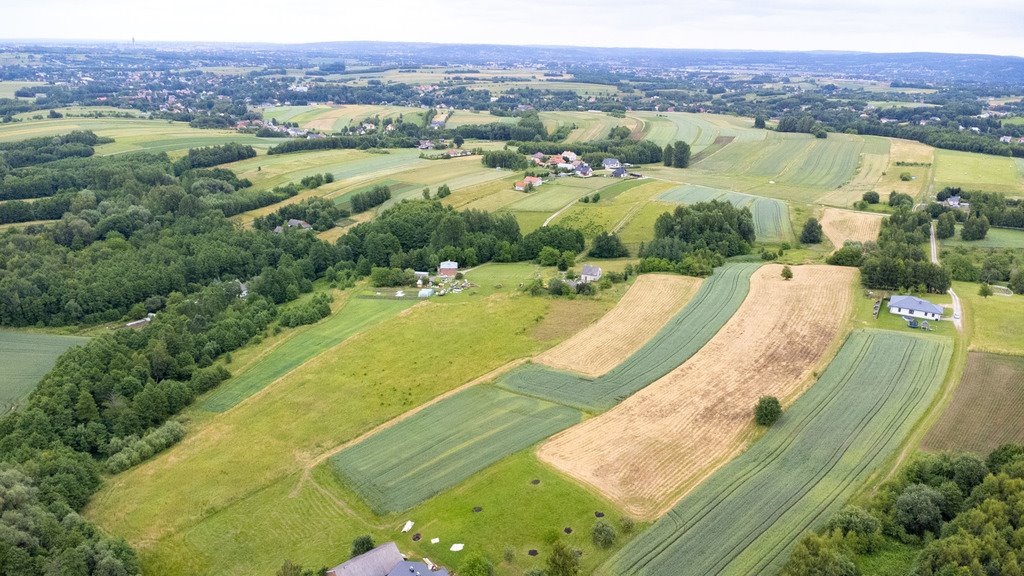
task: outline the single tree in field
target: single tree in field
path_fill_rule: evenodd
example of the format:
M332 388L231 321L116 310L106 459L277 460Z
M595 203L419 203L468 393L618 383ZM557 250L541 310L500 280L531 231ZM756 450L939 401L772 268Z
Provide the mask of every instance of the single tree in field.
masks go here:
M791 268L786 264L781 271L781 277L787 281L792 279L793 275Z
M425 200L429 200L430 198L430 191L429 187L425 187L422 191L422 195Z
M821 225L816 218L812 217L806 221L801 233L800 239L801 243L808 244L816 244L821 242L822 238L822 229Z
M986 283L982 283L980 287L978 292L979 296L987 298L993 295L993 291L990 285Z
M464 142L465 142L464 138L460 135L456 135L453 139L454 145L455 143L456 148L461 148Z
M782 416L782 408L778 399L773 396L761 396L755 409L755 420L758 425L767 427L772 425Z
M683 141L678 141L674 144L673 151L673 166L677 168L688 168L691 157L691 148L689 144Z
M617 535L613 527L609 524L603 521L597 521L592 528L592 540L595 545L601 548L608 548L613 545L616 539Z
M674 154L672 144L670 143L664 147L663 154L663 162L664 166L669 167L673 165L674 158Z
M754 122L754 128L760 129L764 129L766 126L766 118L762 115L756 115Z
M955 215L951 212L945 212L938 217L936 228L936 237L940 239L944 239L953 237L955 233L955 226L956 220Z
M352 543L351 556L355 557L374 549L375 544L371 535L363 535L354 539Z
M578 576L580 568L580 563L578 555L567 547L561 542L557 542L554 547L548 559L545 576Z
M878 204L880 200L880 195L875 191L867 191L862 196L862 200L870 204Z

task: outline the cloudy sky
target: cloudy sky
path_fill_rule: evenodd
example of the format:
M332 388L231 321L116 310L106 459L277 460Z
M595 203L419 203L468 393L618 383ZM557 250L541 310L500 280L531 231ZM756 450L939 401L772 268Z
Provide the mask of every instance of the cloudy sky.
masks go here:
M426 41L434 42L690 48L965 52L1024 56L1024 0L651 0L643 3L624 0L393 0L180 0L157 2L150 0L5 0L0 19L0 39L33 38L144 40L297 42L363 40Z

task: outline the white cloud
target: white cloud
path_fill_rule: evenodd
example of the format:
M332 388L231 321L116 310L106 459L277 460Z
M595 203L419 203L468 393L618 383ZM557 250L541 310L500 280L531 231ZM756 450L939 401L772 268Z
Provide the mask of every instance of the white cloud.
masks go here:
M1003 0L694 0L634 2L603 0L527 0L496 2L489 0L379 0L374 2L231 0L180 0L164 2L117 0L35 0L6 5L0 27L0 38L52 38L211 41L261 41L287 43L318 41L370 40L686 48L967 52L1024 55L1024 2Z

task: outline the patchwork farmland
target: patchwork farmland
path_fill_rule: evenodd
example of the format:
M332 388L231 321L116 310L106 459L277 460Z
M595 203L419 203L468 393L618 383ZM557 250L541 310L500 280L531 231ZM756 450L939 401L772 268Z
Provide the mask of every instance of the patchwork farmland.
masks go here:
M599 570L599 574L634 575L678 574L684 575L772 573L780 568L792 547L805 531L819 526L851 497L875 468L894 453L935 396L947 367L950 346L947 340L883 331L859 331L852 333L816 384L800 397L777 424L745 452L716 472Z
M750 277L750 292L737 311L714 337L681 365L610 410L564 432L543 445L538 452L541 459L595 489L641 518L656 517L707 471L721 465L742 447L741 438L751 425L750 412L760 396L771 395L790 400L812 381L812 373L820 368L850 313L854 269L822 266L796 266L791 282L780 278L780 265L765 265Z

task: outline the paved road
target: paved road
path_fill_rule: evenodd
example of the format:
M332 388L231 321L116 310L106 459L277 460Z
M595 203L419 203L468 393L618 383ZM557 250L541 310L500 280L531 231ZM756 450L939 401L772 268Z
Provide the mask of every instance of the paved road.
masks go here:
M957 294L950 288L948 292L952 299L954 313L953 320L954 325L958 331L962 331L962 326L963 316L961 303ZM930 243L931 249L931 261L935 264L939 264L937 239L936 238L936 226L934 222L931 225Z

